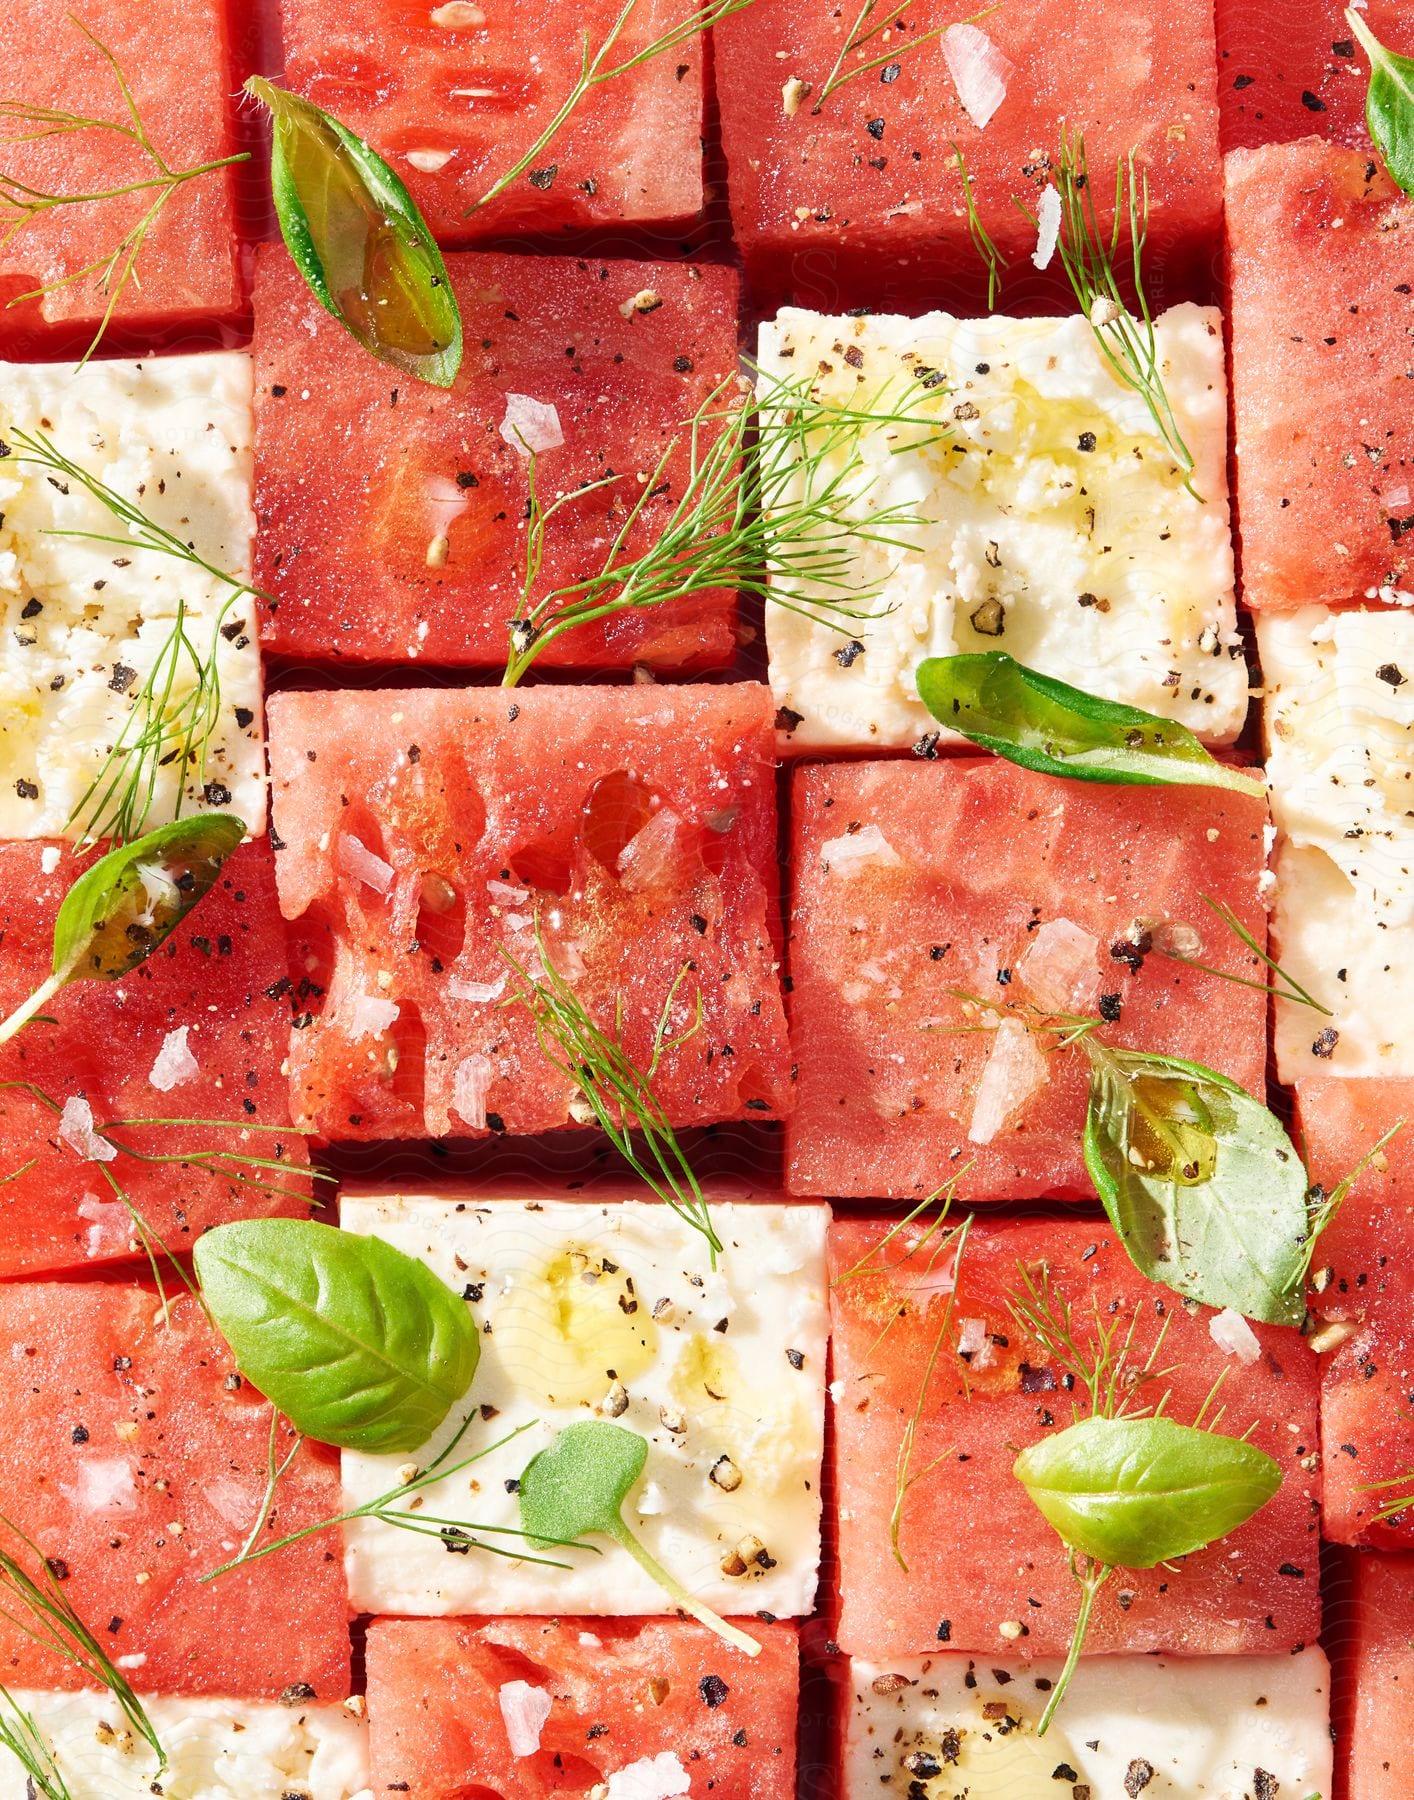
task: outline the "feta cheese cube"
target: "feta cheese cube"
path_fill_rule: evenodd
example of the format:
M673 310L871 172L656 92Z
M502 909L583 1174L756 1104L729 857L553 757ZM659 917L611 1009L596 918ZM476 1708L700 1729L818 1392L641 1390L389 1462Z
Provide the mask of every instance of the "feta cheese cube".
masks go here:
M824 1248L828 1208L812 1203L711 1203L712 1222L726 1247L714 1276L705 1238L663 1203L549 1201L344 1193L341 1228L380 1236L427 1264L466 1297L483 1334L479 1369L467 1397L416 1459L424 1470L470 1411L475 1416L454 1461L525 1429L482 1460L423 1491L426 1515L483 1527L519 1527L516 1481L532 1458L570 1423L600 1417L642 1435L650 1445L644 1479L624 1508L625 1517L655 1558L709 1606L724 1614L802 1615L812 1608L818 1566L827 1312ZM568 1569L477 1550L451 1555L444 1541L369 1518L345 1527L351 1603L357 1610L421 1615L512 1614L634 1615L670 1612L669 1599L626 1553L608 1544L542 1553L573 1565ZM356 1506L398 1486L399 1457L344 1453L346 1503ZM495 1536L488 1541L514 1553L520 1540Z
M1414 616L1402 611L1340 612L1312 606L1290 614L1262 613L1257 628L1265 685L1264 724L1273 819L1277 827L1273 931L1282 967L1333 1015L1285 1000L1277 1003L1275 1041L1279 1078L1288 1083L1316 1075L1414 1077Z
M1160 316L1155 329L1164 386L1196 465L1190 494L1141 397L1112 374L1085 319L831 317L789 308L760 328L762 384L809 375L822 403L906 419L841 431L824 456L817 483L839 482L853 515L881 516L876 541L857 540L844 585L875 596L863 621L841 620L843 631L785 605L766 608L771 684L794 747L908 748L939 729L916 693L916 667L924 658L993 649L1088 691L1182 721L1211 745L1232 742L1246 719L1248 676L1236 622L1226 467L1226 387L1221 319L1215 310L1184 304Z
M134 505L213 567L242 581L250 579L252 535L252 375L249 355L223 352L83 366L0 363L0 669L0 839L77 836L88 814L74 815L93 783L121 771L104 763L128 720L131 741L150 676L159 692L154 723L173 757L158 771L149 827L171 819L179 790L185 806L235 811L254 833L263 829L266 803L256 602L188 561L139 547L135 532L75 479L29 461L19 435L48 438L65 457ZM199 669L219 676L219 700L203 759L184 760L179 751L197 708Z
M1166 1658L1104 1655L1083 1658L1044 1739L1035 1730L1061 1665L1043 1660L998 1670L953 1653L879 1666L856 1660L851 1663L852 1704L845 1757L844 1800L871 1800L929 1782L929 1771L946 1774L945 1793L965 1792L978 1800L1007 1800L1075 1793L1184 1796L1184 1800L1230 1800L1252 1792L1300 1796L1331 1793L1329 1666L1321 1649L1284 1656Z

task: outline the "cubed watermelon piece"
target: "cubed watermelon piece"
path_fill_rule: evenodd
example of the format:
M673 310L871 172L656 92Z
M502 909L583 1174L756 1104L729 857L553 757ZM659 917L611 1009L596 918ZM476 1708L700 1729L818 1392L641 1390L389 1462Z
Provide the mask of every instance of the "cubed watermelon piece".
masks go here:
M1265 808L1255 799L1198 788L1125 788L1054 780L994 759L817 765L796 774L792 817L791 1027L799 1065L798 1104L788 1126L787 1186L800 1194L919 1197L957 1173L967 1200L1090 1194L1080 1150L1089 1074L1081 1052L1061 1052L1045 1060L1047 1079L985 1142L977 1140L979 1085L999 1039L957 990L999 1009L1031 999L1029 949L1077 934L1092 971L1064 1010L1103 1014L1111 1042L1204 1062L1260 1095L1266 1069L1264 996L1143 948L1144 937L1201 947L1201 960L1251 980L1261 965L1203 904L1202 895L1228 904L1260 943L1267 929L1260 896Z
M1348 1589L1348 1618L1343 1617L1337 1675L1336 1742L1343 1800L1406 1800L1414 1790L1414 1646L1409 1623L1414 1606L1414 1555L1363 1555L1342 1560L1340 1573Z
M586 1794L605 1782L624 1795L700 1792L725 1800L791 1800L795 1793L798 1650L793 1626L744 1621L763 1651L754 1660L732 1651L704 1627L679 1619L595 1619L378 1620L368 1629L367 1658L373 1790L406 1792L410 1800L460 1800L493 1793L503 1800L536 1800L563 1793ZM538 1733L538 1749L517 1749L508 1727L539 1717L548 1698L550 1708ZM649 1773L634 1766L657 1761L682 1780L681 1788L636 1785Z
M509 8L463 3L409 6L402 0L375 0L352 9L336 0L280 0L288 83L368 140L408 185L440 243L463 244L496 235L683 223L702 208L703 44L699 35L592 89L539 157L494 201L479 209L481 198L532 149L580 77L586 41L593 56L624 9L621 0L584 0L568 11L554 0L535 0ZM639 0L602 69L612 69L639 54L695 10L676 0Z
M1217 0L1216 16L1219 63L1218 91L1224 150L1282 142L1316 134L1355 148L1368 148L1365 109L1369 63L1345 20L1345 0ZM1368 0L1361 15L1380 41L1406 55L1414 54L1414 24L1404 0Z
M1414 1325L1411 1321L1409 1263L1403 1260L1403 1283L1388 1282L1389 1293L1369 1306L1363 1324L1345 1320L1316 1338L1317 1343L1350 1332L1323 1361L1321 1419L1324 1476L1322 1506L1324 1536L1335 1542L1386 1549L1414 1548Z
M390 375L324 314L282 250L272 249L259 258L256 287L258 580L279 598L263 625L267 649L304 658L503 666L510 621L523 613L529 459L520 444L502 434L513 393L554 408L564 445L538 453L537 483L541 504L615 473L623 478L560 509L550 527L536 596L601 570L614 538L670 444L678 443L655 497L626 541L629 556L650 546L680 494L688 463L684 425L737 366L737 276L726 268L471 253L450 258L449 271L463 311L467 351L458 385L448 392ZM625 668L639 661L666 669L720 666L734 653L734 597L714 590L578 628L546 647L545 664ZM310 441L322 446L317 466L310 463Z
M654 1032L677 981L653 1089L658 1103L676 1125L783 1114L792 1102L790 1063L773 939L776 840L771 702L764 686L726 686L284 693L269 705L281 909L294 922L314 995L290 1038L295 1117L330 1138L365 1139L541 1131L590 1118L570 1081L539 1050L528 1010L499 1004L520 986L500 951L529 971L543 952L602 1028L611 1031L621 1002L623 1045L640 1070L652 1061Z
M45 1010L54 1023L31 1022L0 1051L0 1082L33 1084L55 1103L52 1108L23 1086L0 1093L0 1275L93 1268L143 1254L132 1216L106 1175L118 1182L155 1237L180 1254L208 1227L236 1217L308 1214L311 1198L306 1143L289 1125L288 1088L282 1074L293 991L270 850L263 841L244 845L230 858L216 884L160 950L118 982L75 982L61 991ZM37 841L0 843L0 1016L5 1016L32 992L52 966L53 920L69 885L95 855ZM57 1111L72 1095L84 1097L95 1120L216 1120L227 1125L141 1125L115 1133L118 1142L139 1153L96 1164L59 1139ZM269 1170L239 1162L149 1162L144 1156L179 1157L197 1150L255 1157L288 1166Z
M0 58L7 100L128 126L130 121L113 67L74 23L74 15L116 57L150 141L174 172L191 169L236 153L230 60L223 0L194 0L178 9L134 7L125 0L91 0L79 11L66 0L32 0L0 12ZM13 359L84 348L97 330L112 297L103 276L109 258L159 198L149 188L108 199L47 209L0 247L0 352ZM132 278L123 288L115 309L116 333L138 342L154 332L236 324L243 305L235 179L230 168L209 171L176 187L145 234ZM52 194L101 193L154 178L154 163L126 135L97 127L57 132L30 142L16 142L26 126L12 119L0 157L0 169L28 187ZM52 291L10 309L9 303L45 285ZM116 264L115 287L127 254Z
M1327 1319L1361 1319L1377 1304L1397 1308L1407 1304L1408 1283L1414 1263L1414 1081L1327 1078L1302 1081L1296 1089L1294 1136L1314 1180L1330 1194L1361 1164L1392 1126L1403 1119L1405 1125L1363 1171L1317 1244L1312 1263L1312 1307Z
M1212 7L1203 0L1112 0L1104 7L1075 8L1056 0L1011 0L949 42L967 47L967 32L983 32L1010 66L996 114L980 130L961 103L943 39L908 47L908 39L955 25L963 14L939 0L908 7L906 19L845 58L844 71L882 55L882 66L856 75L821 101L823 89L861 11L858 6L802 6L794 0L758 0L713 32L734 226L753 281L765 293L829 312L864 303L876 310L917 310L928 303L965 311L986 299L987 273L972 242L954 145L965 158L981 220L1012 266L1003 281L1007 311L1034 310L1039 295L1059 293L1058 264L1041 279L1032 264L1037 234L1013 202L1018 197L1034 210L1065 127L1084 134L1102 208L1112 202L1116 159L1134 149L1150 183L1151 229L1145 272L1152 302L1206 298L1213 284L1210 243L1220 228L1221 192Z
M1410 293L1410 240L1414 233L1414 203L1404 198L1368 152L1341 149L1312 137L1293 143L1231 153L1226 163L1236 467L1244 598L1253 607L1345 602L1362 597L1393 599L1414 583L1414 421L1409 398L1414 299Z
M1021 1287L1021 1269L1047 1265L1052 1293L1071 1304L1081 1343L1090 1341L1095 1305L1107 1323L1136 1319L1135 1360L1140 1367L1166 1317L1169 1323L1151 1400L1170 1390L1167 1415L1189 1424L1220 1375L1224 1432L1244 1432L1279 1461L1285 1477L1278 1495L1234 1534L1172 1568L1118 1573L1096 1601L1087 1643L1089 1652L1275 1653L1314 1641L1320 1624L1316 1358L1296 1331L1256 1325L1260 1355L1249 1364L1221 1348L1210 1332L1212 1310L1188 1307L1139 1275L1104 1225L1086 1221L974 1225L958 1267L921 1244L921 1220L886 1243L887 1220L837 1218L832 1230L835 1428L842 1610L836 1637L847 1651L875 1658L926 1654L944 1644L961 1651L1034 1658L1065 1654L1079 1596L1064 1547L1010 1472L1018 1450L1072 1423L1065 1376L1008 1311L1007 1295ZM928 1381L908 1472L918 1477L905 1498L899 1542L908 1572L896 1561L889 1541L901 1439ZM924 1376L955 1278L953 1313L932 1380Z
M0 1285L0 1404L6 1424L0 1459L5 1520L38 1544L78 1614L139 1691L300 1700L341 1698L348 1693L350 1654L345 1588L337 1544L320 1533L203 1586L198 1578L233 1557L256 1520L267 1478L271 1409L237 1374L230 1354L190 1295L173 1299L166 1326L151 1288L96 1283ZM338 1464L324 1450L304 1446L281 1482L267 1528L271 1539L311 1526L339 1512ZM79 1686L72 1669L6 1619L0 1619L0 1666L6 1686ZM5 1551L23 1555L12 1532L2 1533ZM289 1426L283 1426L276 1453L288 1447Z

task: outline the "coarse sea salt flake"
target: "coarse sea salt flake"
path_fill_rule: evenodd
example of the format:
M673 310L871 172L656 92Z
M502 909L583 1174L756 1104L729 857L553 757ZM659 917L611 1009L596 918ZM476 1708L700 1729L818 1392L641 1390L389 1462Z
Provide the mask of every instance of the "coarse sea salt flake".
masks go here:
M565 441L558 412L555 406L512 391L506 395L506 412L500 427L500 436L524 457L562 446Z
M943 49L959 100L972 122L979 130L984 129L1006 96L1009 77L1014 73L1015 66L996 46L985 31L972 24L960 23L949 27L942 37Z
M1215 1344L1229 1355L1235 1356L1243 1366L1250 1366L1260 1358L1261 1352L1260 1342L1245 1317L1229 1307L1211 1317L1209 1324L1209 1333Z
M149 1076L150 1085L159 1091L166 1092L199 1074L199 1065L189 1046L188 1039L190 1027L183 1025L167 1033L153 1063Z
M508 978L506 973L502 973L494 981L481 982L455 977L449 979L447 989L450 996L455 999L484 1004L498 1000L505 990Z
M433 173L440 171L451 159L453 151L445 149L418 149L406 152L407 161L415 168L422 172Z
M510 1750L517 1759L534 1755L539 1751L541 1733L552 1709L552 1698L545 1689L534 1687L520 1679L500 1685L498 1698Z
M94 1129L94 1119L90 1103L80 1095L67 1097L61 1114L58 1133L59 1139L84 1160L103 1162L115 1161L118 1153L116 1147Z
M493 1066L489 1058L478 1052L461 1060L456 1067L453 1078L453 1106L467 1125L476 1130L485 1130L487 1123L486 1096L494 1076Z
M901 859L877 825L868 824L856 831L822 843L820 852L822 863L830 871L851 877L862 868L872 864L888 867L900 866Z
M1052 186L1048 185L1041 194L1037 211L1038 241L1032 259L1035 266L1043 270L1048 267L1054 255L1058 243L1062 216L1062 207L1059 192Z
M665 1751L652 1758L644 1758L609 1774L605 1800L676 1800L677 1796L688 1794L691 1786L689 1774L675 1752Z
M998 1027L976 1095L968 1136L972 1143L988 1144L1022 1113L1034 1094L1050 1080L1046 1059L1024 1022L1014 1017L1006 1017Z
M396 875L393 866L367 848L355 834L345 833L340 836L337 849L337 858L341 868L361 882L373 888L381 894L386 894Z

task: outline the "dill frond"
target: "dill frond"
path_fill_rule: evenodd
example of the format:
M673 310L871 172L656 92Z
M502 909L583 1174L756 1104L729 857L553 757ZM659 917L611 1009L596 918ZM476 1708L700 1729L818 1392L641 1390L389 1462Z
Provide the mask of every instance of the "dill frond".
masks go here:
M870 24L880 0L864 0L860 10L811 110L812 115L818 115L829 98L850 80L884 66L897 63L903 57L927 43L940 38L951 28L951 24L938 27L916 36L900 37L879 53L845 67L851 56L857 56L871 43L894 28L903 34L907 29L903 16L909 9L908 0L889 5L883 15ZM994 5L955 23L975 23L998 9Z
M20 1706L8 1689L0 1685L0 1747L14 1757L26 1775L26 1795L37 1800L73 1800L73 1795L35 1718Z
M1048 1267L1042 1263L1037 1273L1018 1263L1020 1286L1008 1295L1008 1306L1019 1328L1043 1348L1049 1358L1083 1389L1088 1401L1088 1416L1110 1419L1156 1416L1162 1411L1166 1395L1156 1403L1138 1403L1139 1391L1173 1373L1173 1366L1157 1367L1172 1318L1168 1313L1142 1361L1136 1361L1134 1340L1139 1315L1132 1315L1122 1336L1120 1319L1107 1317L1095 1300L1087 1344L1083 1345L1071 1304L1053 1291ZM1081 1416L1080 1406L1071 1402L1077 1421Z
M184 169L174 168L153 141L141 117L131 87L112 51L84 23L70 15L70 21L110 66L127 119L95 118L21 100L0 100L0 126L13 128L0 137L0 147L89 132L110 134L135 147L152 167L149 175L114 187L89 192L59 193L36 188L0 167L0 251L6 248L28 226L57 209L97 204L130 195L152 194L151 202L108 254L7 302L11 307L94 277L96 289L107 296L103 317L80 362L87 363L105 336L120 298L129 285L140 286L138 265L148 235L175 193L188 182L250 159L246 151Z
M1318 1001L1266 951L1227 903L1202 894L1201 900L1239 940L1277 979L1277 983L1252 979L1235 974L1170 949L1155 946L1159 953L1167 958L1233 983L1263 992L1269 992L1277 999L1308 1007L1325 1017L1333 1017L1332 1012Z
M983 223L975 200L974 179L968 170L963 152L956 142L949 140L960 175L969 232L973 244L988 273L988 311L993 310L1000 289L1002 272L1008 267L1008 260L998 247Z
M581 33L581 71L549 122L529 149L470 206L462 217L469 218L496 199L527 171L535 173L537 164L586 95L595 88L621 76L711 29L715 24L753 4L755 0L706 0L645 47L615 62L614 51L639 0L627 0L597 49L592 51L589 32Z
M1059 153L1052 170L1062 207L1058 248L1065 273L1081 312L1090 324L1102 356L1115 377L1142 399L1157 431L1178 466L1186 489L1201 502L1193 483L1194 463L1163 382L1161 355L1144 285L1143 260L1148 235L1149 197L1147 173L1137 170L1134 151L1117 159L1113 225L1107 234L1099 218L1083 134L1062 128ZM1139 316L1129 313L1120 283L1121 247L1126 231L1130 242L1130 271ZM1017 207L1039 229L1037 215L1019 199Z
M231 591L218 608L203 641L199 642L185 603L179 600L175 620L140 688L132 696L130 709L97 774L76 804L67 823L79 827L84 845L108 838L116 845L139 836L155 802L164 770L178 768L173 817L180 817L188 788L202 786L207 751L220 718L221 696L219 652L229 613L243 598L271 601L264 590L215 566L100 478L64 454L47 434L15 431L8 437L14 462L44 470L55 479L80 486L126 528L126 535L54 529L48 535L146 550L185 563Z

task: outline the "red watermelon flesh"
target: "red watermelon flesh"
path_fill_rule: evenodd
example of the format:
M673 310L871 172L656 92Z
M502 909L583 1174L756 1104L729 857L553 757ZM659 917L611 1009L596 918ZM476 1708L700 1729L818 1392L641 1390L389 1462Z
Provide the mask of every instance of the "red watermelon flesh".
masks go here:
M952 991L961 990L1000 1008L1025 997L1019 968L1035 933L1051 921L1067 920L1098 940L1097 1004L1120 1015L1105 1028L1109 1041L1204 1062L1260 1095L1265 1077L1265 1008L1262 995L1156 954L1137 959L1126 939L1136 920L1192 926L1202 938L1202 960L1252 979L1261 965L1201 902L1203 894L1228 904L1260 943L1267 927L1259 893L1265 811L1261 802L1208 789L1111 787L1053 780L994 759L821 765L797 772L794 790L790 1017L799 1066L797 1106L788 1126L788 1187L798 1194L921 1197L956 1173L967 1201L1091 1193L1080 1151L1088 1078L1082 1052L1062 1052L1047 1060L1048 1081L986 1145L969 1141L978 1085L996 1038ZM874 854L855 860L860 843L876 846Z
M537 484L542 504L615 472L623 478L562 508L550 526L538 595L601 570L614 537L671 443L678 447L625 547L629 556L647 548L661 531L687 477L686 423L737 366L737 277L726 268L471 253L448 260L467 335L463 371L450 392L408 381L381 367L322 311L281 249L259 257L256 290L256 436L257 580L279 598L262 625L268 650L302 658L504 666L510 621L523 613L529 458L501 435L510 393L554 406L565 442L538 455ZM715 590L575 629L545 648L545 666L699 668L725 664L735 647L733 595Z
M1357 148L1369 148L1364 109L1370 64L1345 20L1345 0L1218 0L1216 11L1220 63L1218 85L1224 150L1288 141L1314 134ZM1370 0L1361 17L1384 44L1406 55L1414 54L1414 26L1404 0Z
M1314 1641L1320 1624L1316 1452L1317 1361L1296 1331L1256 1326L1262 1357L1247 1367L1218 1347L1209 1333L1210 1309L1188 1313L1167 1290L1143 1280L1102 1224L1081 1221L976 1225L963 1252L948 1339L928 1389L910 1470L923 1473L906 1498L900 1542L908 1573L893 1558L889 1532L901 1435L918 1402L924 1366L941 1329L953 1266L950 1252L930 1265L928 1248L907 1261L922 1227L910 1225L882 1249L888 1221L840 1218L832 1228L836 1467L843 1601L837 1637L848 1653L875 1658L927 1654L943 1642L954 1650L1045 1657L1065 1654L1079 1595L1062 1545L1010 1472L1018 1450L1073 1421L1062 1375L1006 1308L1023 1266L1048 1265L1052 1291L1072 1304L1079 1341L1089 1343L1096 1304L1107 1322L1136 1319L1137 1360L1141 1366L1165 1315L1171 1321L1158 1366L1169 1369L1150 1397L1171 1389L1168 1415L1189 1424L1220 1373L1224 1431L1236 1436L1254 1424L1253 1440L1279 1460L1286 1478L1278 1495L1236 1533L1172 1568L1118 1573L1097 1600L1086 1648L1093 1652L1268 1653ZM872 1254L883 1272L845 1277Z
M156 1294L146 1287L97 1283L0 1285L0 1397L6 1424L0 1467L5 1516L51 1560L66 1597L110 1658L142 1658L122 1665L134 1687L144 1692L214 1694L272 1700L304 1683L323 1701L348 1693L350 1658L345 1589L337 1540L319 1534L204 1586L197 1577L231 1559L254 1523L266 1481L271 1409L236 1373L230 1354L188 1295L175 1299L164 1328ZM339 1512L337 1459L306 1445L280 1485L268 1528L272 1540ZM69 1667L0 1618L0 1670L7 1687L79 1685ZM4 1533L4 1550L23 1556L12 1533Z
M1324 1478L1322 1531L1332 1542L1401 1550L1414 1546L1414 1329L1407 1272L1401 1293L1391 1292L1372 1306L1363 1324L1323 1361L1321 1409Z
M367 1659L374 1791L405 1791L411 1800L456 1800L495 1795L498 1800L537 1800L557 1794L583 1795L636 1762L672 1753L689 1775L692 1792L712 1793L714 1800L790 1800L794 1795L798 1650L794 1627L748 1620L744 1626L763 1647L760 1657L748 1660L701 1626L683 1620L527 1619L375 1621L368 1632ZM513 1757L502 1712L502 1690L519 1682L550 1696L552 1704L535 1752Z
M460 4L410 7L401 0L375 0L353 8L334 0L281 0L288 85L332 113L388 160L411 191L440 243L462 244L496 235L625 224L668 225L696 216L702 205L703 43L699 35L590 91L546 148L497 200L472 212L481 197L532 148L578 80L586 37L594 54L623 10L622 0L583 0L569 11L552 0L530 0L513 8ZM614 68L655 42L693 10L676 0L639 0L604 68Z
M1313 1258L1312 1305L1325 1318L1360 1319L1377 1306L1396 1308L1407 1304L1407 1281L1414 1272L1414 1081L1329 1078L1303 1081L1296 1090L1294 1139L1305 1156L1312 1178L1330 1194L1351 1174L1398 1121L1406 1123L1362 1173L1317 1244Z
M78 10L67 0L30 0L0 11L0 58L7 100L128 124L122 93L109 63L73 24L73 13L116 57L153 143L174 170L190 169L235 153L226 25L221 0L197 0L178 9L135 7L126 0L91 0ZM58 328L64 346L82 350L109 306L100 268L8 311L4 303L106 261L158 197L154 190L50 209L31 221L0 250L0 352L14 360L53 352ZM130 335L186 324L233 323L242 306L234 178L225 168L180 184L146 234L135 271L117 303L116 324ZM153 178L154 164L128 140L112 130L86 129L3 146L0 166L15 179L47 193L72 195L105 191Z
M161 1119L230 1121L226 1127L143 1125L116 1133L119 1142L152 1157L215 1149L281 1162L289 1172L241 1164L152 1163L124 1154L109 1164L88 1161L58 1136L58 1113L22 1087L0 1093L0 1274L89 1269L141 1254L131 1215L101 1171L111 1172L156 1237L181 1253L209 1226L235 1217L308 1214L311 1193L305 1140L289 1129L288 1092L280 1067L287 1050L290 981L284 932L278 916L272 853L262 841L245 845L230 858L216 884L161 949L117 982L73 982L44 1009L55 1023L31 1022L0 1051L0 1081L37 1085L60 1109L71 1096L84 1096L96 1122ZM0 846L0 1017L19 1005L52 968L53 924L60 901L91 855L76 857L66 846L12 841ZM164 1092L149 1078L170 1032L183 1028L195 1071Z
M1368 154L1310 139L1230 155L1226 164L1236 465L1244 598L1253 607L1342 602L1413 587L1414 426L1409 403L1414 209Z
M1414 1645L1409 1620L1414 1609L1414 1555L1365 1555L1344 1559L1341 1572L1350 1585L1348 1635L1342 1642L1343 1657L1337 1661L1336 1762L1344 1771L1343 1800L1405 1800L1414 1790Z
M1003 286L1007 311L1033 310L1038 292L1058 293L1058 264L1043 281L1031 263L1037 234L1013 203L1020 197L1034 210L1062 129L1084 133L1103 208L1112 202L1116 159L1134 149L1150 180L1151 232L1145 271L1155 309L1208 294L1213 284L1210 244L1220 229L1221 197L1212 8L1201 0L1112 0L1104 7L1075 8L1058 0L1009 0L977 25L1013 66L1002 102L983 130L963 111L942 41L907 44L966 16L941 0L925 0L907 9L906 26L875 37L845 68L893 50L895 58L846 82L821 102L821 93L860 9L758 0L713 33L734 225L754 283L773 295L789 291L797 303L826 311L864 302L879 310L916 310L929 303L963 310L986 299L986 272L971 239L954 145L963 153L984 225L1011 265ZM787 114L782 89L790 82L810 84L794 115Z
M774 944L775 827L772 714L766 688L742 686L490 689L281 694L268 707L281 906L295 927L317 996L291 1036L290 1061L296 1116L329 1138L364 1139L542 1131L569 1123L573 1087L537 1047L528 1011L499 1004L520 985L498 952L505 947L524 970L536 967L536 918L549 960L605 1030L621 1000L627 1053L641 1070L651 1062L654 1029L679 976L667 1037L692 1036L666 1051L651 1085L675 1125L784 1113L792 1102L788 1055Z

